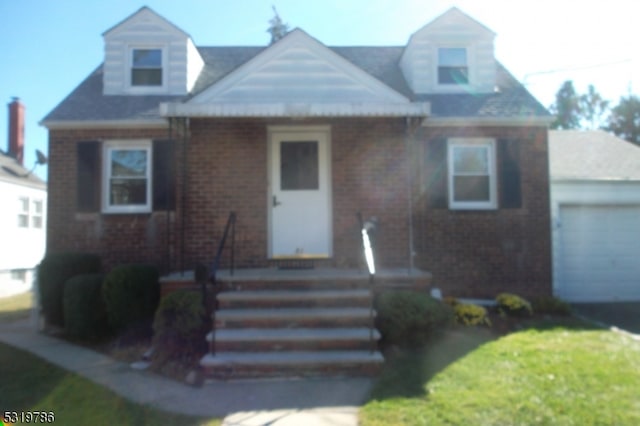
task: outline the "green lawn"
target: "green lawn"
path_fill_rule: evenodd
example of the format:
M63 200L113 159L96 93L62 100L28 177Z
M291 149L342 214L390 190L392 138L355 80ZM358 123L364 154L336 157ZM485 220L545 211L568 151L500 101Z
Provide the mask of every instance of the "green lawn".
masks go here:
M32 292L26 292L17 295L4 298L0 298L0 322L12 321L13 320L27 318L29 317L32 304Z
M220 425L220 420L172 414L128 401L109 390L93 383L77 375L59 368L28 353L0 343L0 409L14 411L39 410L54 413L57 424L72 425L194 425Z
M387 364L373 391L371 400L361 409L360 418L362 425L552 425L640 425L640 342L611 331L592 328L569 318L559 323L539 323L497 339L486 329L476 328L458 329L448 334L422 353L400 354Z

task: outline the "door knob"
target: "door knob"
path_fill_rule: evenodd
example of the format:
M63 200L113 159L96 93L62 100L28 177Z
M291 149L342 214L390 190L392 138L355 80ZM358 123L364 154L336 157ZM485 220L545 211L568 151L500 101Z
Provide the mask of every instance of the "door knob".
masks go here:
M272 203L273 207L277 207L278 205L282 204L282 203L278 201L276 196L274 195L272 198Z

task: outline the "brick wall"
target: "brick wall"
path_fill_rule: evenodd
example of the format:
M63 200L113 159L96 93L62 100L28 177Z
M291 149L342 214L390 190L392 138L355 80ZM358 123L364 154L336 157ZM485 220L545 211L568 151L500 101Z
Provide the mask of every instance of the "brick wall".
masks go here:
M492 298L501 291L513 292L529 297L551 294L551 258L547 132L545 128L424 128L416 137L416 158L423 158L429 154L424 141L437 137L465 136L516 139L520 145L519 156L522 205L518 208L501 209L484 211L453 211L446 208L433 208L424 189L419 184L424 177L417 173L418 178L413 192L415 207L414 225L418 265L434 274L433 285L442 289L444 294L459 297L475 297Z
M230 210L237 211L236 238L236 262L239 267L267 266L268 225L267 216L267 125L330 125L332 165L334 255L331 265L353 267L362 263L361 246L356 214L360 210L365 217L376 216L380 225L377 237L380 266L403 266L407 264L408 242L408 223L406 158L403 120L363 119L308 120L191 119L191 135L186 146L186 162L182 161L184 149L179 140L175 153L178 166L177 201L176 210L170 213L126 214L77 213L76 208L76 145L78 141L135 138L163 139L169 137L166 129L144 130L104 129L82 130L51 130L50 137L48 251L89 251L101 254L107 268L119 263L142 262L157 264L163 271L193 268L197 262L209 263L213 259ZM186 170L184 205L181 199L183 162ZM179 244L184 237L184 248Z

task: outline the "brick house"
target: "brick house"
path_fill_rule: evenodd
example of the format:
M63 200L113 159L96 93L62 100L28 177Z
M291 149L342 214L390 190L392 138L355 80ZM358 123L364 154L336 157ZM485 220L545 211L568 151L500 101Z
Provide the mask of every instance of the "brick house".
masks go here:
M314 259L318 265L347 269L363 264L356 213L377 217L376 258L379 268L416 268L433 273L433 283L447 294L464 297L492 297L504 290L530 296L551 294L551 274L547 129L551 116L494 57L494 33L454 7L413 34L405 46L331 47L297 28L269 47L196 47L189 35L145 6L104 33L105 60L42 121L49 131L48 251L87 251L101 254L107 267L126 262L154 263L167 273L211 262L230 212L236 212L236 265L242 268L264 268L284 259Z

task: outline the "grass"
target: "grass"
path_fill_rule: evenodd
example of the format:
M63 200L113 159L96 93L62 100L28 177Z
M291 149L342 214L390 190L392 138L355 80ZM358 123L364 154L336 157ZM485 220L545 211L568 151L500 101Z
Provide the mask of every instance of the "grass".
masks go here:
M485 328L459 328L446 335L422 352L399 354L388 363L374 389L370 401L360 410L361 425L378 425L476 424L489 425L589 425L602 424L633 425L640 424L640 369L640 342L618 333L591 327L572 318L532 323L523 329L498 338Z
M15 411L37 410L54 412L56 423L70 425L109 425L113 424L134 425L178 424L183 425L221 425L220 420L194 417L169 413L153 408L128 401L111 391L77 375L59 368L28 353L0 343L0 409Z
M32 292L26 292L20 294L4 298L0 298L0 322L5 322L28 318L32 307Z

